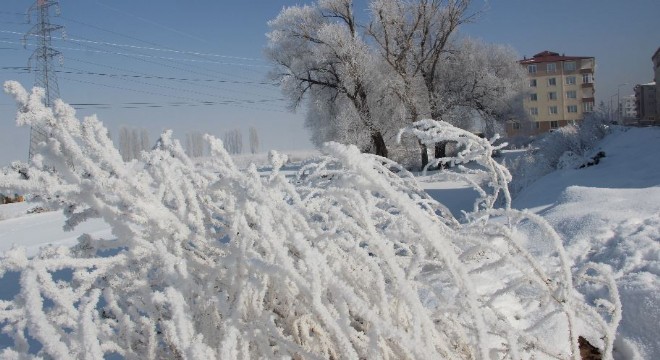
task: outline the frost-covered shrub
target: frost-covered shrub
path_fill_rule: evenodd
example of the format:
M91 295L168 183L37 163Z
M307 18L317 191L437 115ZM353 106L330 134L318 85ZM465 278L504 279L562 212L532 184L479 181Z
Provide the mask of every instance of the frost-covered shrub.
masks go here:
M510 187L512 193L516 194L528 185L544 175L558 169L577 168L588 160L598 142L608 134L610 130L607 117L603 114L596 112L588 116L578 125L568 125L542 135L531 144L531 148L525 156L519 157L507 165L513 174L513 180Z
M506 186L510 174L490 157L493 149L489 142L445 123L425 121L406 129L425 142L456 140L465 149L454 158L439 161L476 162L486 185L474 184L483 194L468 223L461 224L419 187L411 173L389 159L360 153L356 147L327 143L323 155L304 164L293 182L278 173L287 158L274 152L269 155L274 171L264 178L253 167L239 171L219 140L206 136L212 155L205 166L195 166L169 131L164 133L153 150L142 153L141 162L124 163L100 122L92 116L79 123L72 108L58 100L52 110L42 105L43 91L36 88L30 95L14 81L4 84L19 104L18 124L44 126L51 135L33 159L27 178L11 172L0 176L0 190L10 187L41 194L48 206L64 208L69 228L97 216L112 227L112 240L83 235L74 248L46 248L30 259L20 247L7 252L0 261L0 278L19 273L21 290L10 300L0 300L0 328L14 343L0 352L2 358L102 359L111 353L128 359L339 358L443 359L538 358L578 358L578 336L582 335L609 355L620 312L617 294L612 292L607 269L593 266L573 275L559 237L548 224L534 214L510 210ZM605 283L602 299L587 305L575 289L573 281ZM503 209L492 208L500 192L508 201Z

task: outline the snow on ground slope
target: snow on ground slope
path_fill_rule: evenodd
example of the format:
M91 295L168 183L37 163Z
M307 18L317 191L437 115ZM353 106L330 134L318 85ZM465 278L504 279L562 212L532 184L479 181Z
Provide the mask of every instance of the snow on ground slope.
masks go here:
M54 211L32 214L27 214L27 210L40 204L25 202L23 203L0 205L0 255L14 246L25 247L28 255L35 255L40 247L49 245L62 246L71 246L77 244L77 239L82 233L87 233L97 237L112 238L108 225L100 219L94 219L80 224L75 230L68 232L63 229L65 217L61 211Z
M633 128L626 131L616 131L604 139L598 150L604 151L606 155L597 165L581 169L560 170L547 175L521 192L514 201L514 207L532 209L547 219L563 237L569 255L576 261L576 265L592 262L609 264L613 268L623 307L623 317L618 333L637 346L645 359L660 359L660 261L660 128Z

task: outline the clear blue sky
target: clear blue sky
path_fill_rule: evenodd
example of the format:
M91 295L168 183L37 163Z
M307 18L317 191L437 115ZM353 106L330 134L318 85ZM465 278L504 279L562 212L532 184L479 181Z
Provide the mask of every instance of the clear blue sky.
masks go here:
M122 125L148 129L153 140L162 129L172 128L181 139L190 131L208 132L220 136L227 130L242 128L246 139L248 126L257 127L264 149L298 149L311 147L303 125L302 114L289 114L277 88L264 84L269 66L262 56L266 43L267 21L275 17L284 6L307 3L311 1L230 1L186 0L141 1L129 0L60 0L62 16L51 18L54 23L66 25L66 40L55 39L54 43L64 55L59 75L60 94L68 103L107 104L100 106L80 106L79 115L98 114L114 136ZM529 56L546 49L570 55L596 56L597 65L596 80L597 101L608 102L619 84L628 83L620 88L622 95L632 93L633 84L652 81L651 56L660 45L660 0L615 1L611 0L558 0L552 1L500 0L475 3L475 8L485 8L478 21L463 28L462 33L491 42L509 44L521 55ZM31 0L12 0L3 3L0 13L0 67L25 66L33 47L22 48L20 35L30 29L22 15L31 4ZM28 130L14 128L14 103L3 95L0 99L0 166L12 160L27 158ZM33 85L35 75L11 69L0 69L0 80L15 79L27 86ZM355 7L365 15L365 0L358 0ZM211 102L213 105L191 106L201 101ZM154 76L173 78L177 80L148 78ZM129 105L136 102L148 104Z

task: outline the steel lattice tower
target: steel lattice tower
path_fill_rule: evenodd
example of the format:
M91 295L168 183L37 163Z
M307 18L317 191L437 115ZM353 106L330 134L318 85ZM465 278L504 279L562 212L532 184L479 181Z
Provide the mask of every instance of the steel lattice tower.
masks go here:
M35 86L42 87L45 91L45 106L51 106L53 101L59 97L59 89L56 74L53 69L54 65L54 59L61 56L61 53L52 47L52 32L63 29L63 26L50 23L50 14L51 8L55 8L56 16L59 12L59 4L58 0L38 0L28 9L28 20L35 14L39 21L25 34L24 41L29 37L34 37L38 40L38 45L30 57L28 63L28 68L36 72ZM30 132L29 159L31 159L35 153L37 146L40 142L46 141L47 137L45 130L39 126L33 125Z

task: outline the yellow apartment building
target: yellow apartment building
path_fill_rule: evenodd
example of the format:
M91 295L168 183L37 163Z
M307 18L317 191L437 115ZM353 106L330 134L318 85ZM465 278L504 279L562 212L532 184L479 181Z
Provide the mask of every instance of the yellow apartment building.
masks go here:
M595 58L583 56L568 56L548 51L544 51L529 58L525 58L518 63L527 69L527 80L524 93L523 106L531 122L514 120L507 122L507 131L509 136L522 135L535 135L583 120L584 115L593 111L595 91L594 84Z

